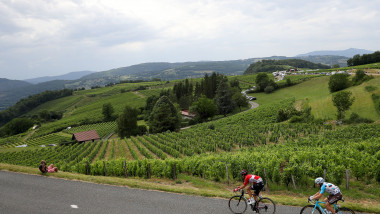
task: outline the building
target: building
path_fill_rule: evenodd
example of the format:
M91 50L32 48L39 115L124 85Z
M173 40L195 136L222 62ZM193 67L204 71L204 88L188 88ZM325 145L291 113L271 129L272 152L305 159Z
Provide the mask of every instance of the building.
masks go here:
M98 134L95 130L91 130L82 132L76 133L74 133L72 137L72 140L75 140L79 142L87 142L89 141L94 142L95 140L99 140L101 139Z
M193 113L190 113L188 109L183 109L182 111L181 109L181 114L183 118L185 118L190 119L195 117L197 115Z

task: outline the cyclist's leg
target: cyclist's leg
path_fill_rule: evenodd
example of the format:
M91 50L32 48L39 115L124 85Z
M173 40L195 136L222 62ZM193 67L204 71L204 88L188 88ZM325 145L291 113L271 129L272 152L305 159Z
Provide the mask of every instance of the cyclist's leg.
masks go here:
M333 214L335 214L335 212L333 208L327 200L325 206L327 210L331 212Z
M254 192L254 193L255 200L259 200L257 198L259 195L261 191L264 187L264 184L263 183L260 183L252 185Z
M253 197L252 191L251 190L253 186L248 186L247 188L247 192L249 196L249 200L252 196ZM256 198L255 199L256 201Z

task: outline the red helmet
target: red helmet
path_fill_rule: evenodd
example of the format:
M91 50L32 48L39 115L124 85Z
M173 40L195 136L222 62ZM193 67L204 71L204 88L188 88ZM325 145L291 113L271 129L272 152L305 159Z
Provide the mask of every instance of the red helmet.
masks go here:
M242 176L246 176L247 174L247 170L243 169L243 171L242 169L240 173L241 175Z

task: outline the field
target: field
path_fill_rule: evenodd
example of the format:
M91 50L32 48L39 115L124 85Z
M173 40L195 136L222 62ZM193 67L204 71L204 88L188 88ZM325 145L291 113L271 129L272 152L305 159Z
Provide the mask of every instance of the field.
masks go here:
M253 93L260 105L258 108L206 123L196 125L178 132L171 132L120 139L115 135L102 141L58 146L41 146L71 138L72 133L95 129L102 138L113 133L116 127L116 122L96 122L100 119L102 104L111 103L117 112L121 112L126 103L137 108L143 106L147 96L159 93L162 88L168 88L171 83L152 84L149 89L134 91L122 91L121 88L133 89L145 83L140 83L133 86L116 86L76 92L73 96L46 103L33 110L30 114L34 114L41 110L65 110L64 118L58 121L42 125L39 129L5 139L0 139L0 163L37 168L42 159L59 167L61 171L95 176L128 177L140 179L175 179L182 178L213 183L214 186L240 182L238 172L243 168L262 176L269 185L273 196L287 194L305 197L312 193L313 179L326 173L326 179L340 186L346 198L352 202L348 206L361 211L380 212L380 127L378 123L380 117L373 104L373 94L379 94L380 78L376 78L361 85L349 88L357 99L348 115L353 112L378 122L372 124L338 125L327 123L304 123L276 122L278 110L291 105L295 106L306 103L312 108L312 114L317 118L328 120L335 120L335 108L331 102L331 95L327 88L328 77L315 77L291 87L280 89L271 94ZM254 83L255 75L235 77L248 86ZM81 120L92 120L96 123L89 125L80 125ZM22 144L29 144L28 148L13 148ZM351 184L350 190L344 189L346 182ZM347 181L345 175L347 169L351 178ZM367 205L360 205L365 200Z
M312 114L317 118L328 120L336 119L336 109L331 100L332 95L328 89L328 82L329 76L317 77L310 80L291 87L278 90L269 95L264 93L252 93L251 96L257 97L257 103L262 104L270 104L276 102L284 97L293 97L297 100L307 102L312 109ZM366 82L359 86L351 87L345 90L351 91L356 100L349 111L345 115L350 115L353 111L363 117L377 121L380 119L380 115L376 111L372 98L372 94L379 94L380 79L378 77L370 81ZM364 88L367 86L372 86L377 88L376 90L369 92Z

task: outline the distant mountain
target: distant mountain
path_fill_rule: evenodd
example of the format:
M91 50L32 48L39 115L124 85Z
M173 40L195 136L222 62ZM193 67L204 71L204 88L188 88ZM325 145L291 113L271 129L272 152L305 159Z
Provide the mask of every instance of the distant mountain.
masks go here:
M25 81L34 84L55 80L74 80L79 79L84 76L85 76L95 72L92 71L79 71L75 72L71 72L63 75L55 76L48 76L35 78L23 80Z
M37 94L47 90L60 90L66 88L66 84L71 83L70 80L52 80L54 81L50 81L37 84L34 85L26 82L25 81L26 85L22 87L14 87L13 89L9 90L0 91L0 110L3 110L13 105L18 101L23 98L25 98L31 95ZM0 79L0 85L2 88L2 84ZM12 83L16 83L18 82L14 82ZM22 82L24 81L19 81Z
M295 58L304 60L309 61L315 63L319 63L331 66L332 66L339 63L340 67L347 67L347 60L350 58L348 57L343 56L327 55L311 55L307 56L303 56L293 57Z
M176 63L160 62L145 63L98 72L91 72L87 71L79 72L73 72L66 75L51 77L43 77L26 80L38 84L32 85L24 81L25 87L20 87L16 86L17 84L12 85L7 92L0 91L0 111L13 105L19 100L25 97L48 90L58 90L66 88L74 89L79 88L90 88L94 86L103 86L112 83L118 83L124 80L151 80L154 78L158 78L162 80L171 80L203 77L206 73L210 73L214 72L226 75L241 75L253 63L266 59L278 60L300 58L311 62L329 65L340 64L342 68L348 58L335 56L300 57L270 56L272 57L254 58L238 60L220 61L181 62ZM45 81L49 79L66 79L62 80ZM74 79L78 74L80 78ZM83 76L87 72L90 74ZM341 63L337 63L340 59ZM0 86L3 86L0 81Z
M0 78L0 92L3 91L8 91L32 85L32 84L29 83L24 81L18 80L11 80L3 78Z
M300 54L295 57L299 57L306 56L327 55L344 56L350 58L357 54L363 55L364 54L370 54L374 52L375 51L364 50L366 49L360 49L350 48L346 50L329 50L315 51L303 54Z

